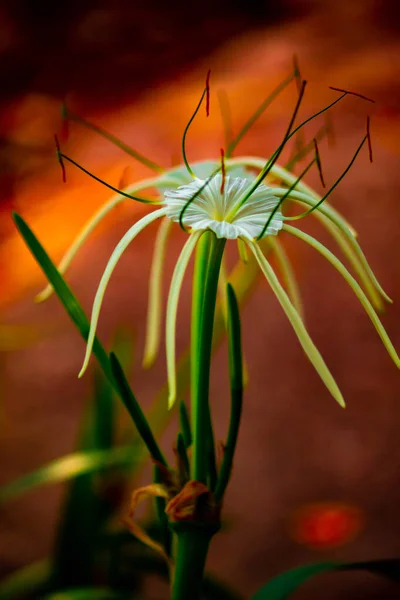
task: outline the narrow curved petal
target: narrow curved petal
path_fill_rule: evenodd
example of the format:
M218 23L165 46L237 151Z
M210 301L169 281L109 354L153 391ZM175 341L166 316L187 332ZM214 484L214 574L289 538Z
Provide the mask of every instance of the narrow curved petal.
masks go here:
M361 303L371 320L387 351L398 368L400 368L400 359L387 333L373 307L367 297L358 283L341 262L337 259L335 255L313 237L291 226L284 225L284 230L302 240L313 247L329 261L343 277L352 289Z
M376 310L383 311L384 307L381 297L390 303L392 302L379 283L356 240L357 233L348 221L326 201L313 214L329 231L339 245L360 278ZM290 193L290 199L300 204L303 203L311 207L315 205L322 198L301 180L294 191L302 194L303 201L295 197L295 193ZM256 157L246 156L227 161L227 165L234 166L247 166L262 169L265 161ZM294 185L297 176L278 165L274 165L270 172L289 186ZM287 190L280 190L281 198Z
M176 325L178 304L183 278L191 256L198 241L203 232L195 232L187 240L182 250L175 267L171 282L167 306L166 321L166 347L167 369L169 391L168 408L172 407L176 399L176 371L175 348Z
M316 211L315 216L327 230L334 239L350 263L360 280L375 309L381 312L383 312L385 305L382 299L382 296L375 286L368 273L364 268L358 256L352 248L343 232L323 214Z
M377 279L368 262L360 246L355 238L341 220L332 215L327 214L326 211L322 210L323 205L317 208L321 213L328 217L342 232L345 236L351 247L357 256L362 266L365 270L378 291L387 302L392 303L392 299L385 292ZM303 193L292 191L288 197L288 200L299 201L311 206L315 206L315 199ZM284 195L285 192L284 188L274 188L274 192L277 196ZM294 217L285 217L286 221L295 220L297 219Z
M127 200L126 196L117 194L101 206L99 210L86 222L59 263L57 268L62 275L66 272L80 249L92 232L107 215L112 210L123 201ZM165 177L161 176L144 180L134 185L127 187L125 191L130 194L138 192L151 187L156 187L161 182L165 180ZM35 301L39 303L48 299L53 294L53 287L49 284L35 297Z
M293 328L304 351L320 376L322 380L332 395L336 400L340 406L345 407L345 403L342 395L332 375L326 365L321 355L311 339L298 313L291 303L289 298L278 279L269 263L255 242L248 244L254 255L263 273L281 305Z
M291 262L281 242L276 238L270 237L269 241L271 245L279 264L279 266L290 300L304 323L304 311L299 288Z
M163 207L147 215L133 225L121 239L114 250L105 269L96 293L92 311L90 327L85 357L81 370L78 377L82 377L87 368L93 345L100 311L102 302L108 283L115 268L124 251L137 235L146 227L154 221L166 215Z
M359 277L375 308L382 312L384 308L383 298L391 302L390 298L387 296L378 283L378 288L376 285L377 280L367 262L356 240L355 243L360 252L357 253L349 241L349 236L351 236L351 232L346 233L324 213L318 210L313 213L315 218L319 220L324 227L335 240ZM301 200L291 197L290 200L302 206L314 206L314 200L311 201Z
M172 226L172 222L169 218L164 218L161 223L156 237L149 283L149 300L146 330L146 338L143 362L143 368L150 368L154 362L159 348L161 328L161 312L162 290L162 278L167 240Z

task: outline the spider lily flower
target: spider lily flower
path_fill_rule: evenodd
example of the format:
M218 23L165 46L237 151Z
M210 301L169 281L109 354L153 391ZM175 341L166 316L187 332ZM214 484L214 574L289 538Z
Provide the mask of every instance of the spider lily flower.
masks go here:
M400 359L376 312L382 309L383 301L391 301L378 282L359 245L353 228L326 200L351 167L364 145L368 143L371 159L371 148L368 121L367 132L345 170L321 198L301 180L312 166L317 165L322 176L318 148L315 141L315 156L298 177L277 163L286 143L312 119L330 109L351 92L343 91L342 95L326 107L293 129L305 87L305 81L301 85L298 99L282 143L268 161L255 157L232 158L228 152L226 160L190 165L187 160L185 146L187 131L209 90L207 84L199 103L184 132L182 146L184 166L166 171L148 180L121 191L109 185L117 194L95 216L78 237L61 265L65 269L82 243L105 214L117 203L127 197L142 202L157 204L158 208L135 223L120 240L111 256L103 274L95 296L85 358L79 376L83 375L89 362L102 303L111 276L121 256L136 236L155 220L163 219L156 240L153 265L150 280L150 306L148 320L148 332L144 362L148 366L154 359L158 347L161 318L161 275L167 240L173 224L179 224L189 235L177 261L172 277L167 304L166 323L166 349L170 407L176 400L175 334L180 292L185 273L192 255L202 235L208 230L222 240L237 240L242 256L244 244L254 257L288 319L305 353L330 392L341 406L345 405L343 397L333 377L305 327L297 285L288 259L277 237L283 231L307 243L325 257L342 276L359 299L396 366L400 368ZM348 259L362 286L335 255L314 238L288 223L314 215L330 233ZM282 285L260 243L267 238L278 259L287 286ZM150 187L158 189L162 197L156 201L134 195ZM305 208L299 215L284 215L283 208L292 202ZM63 159L83 168L59 151L60 163ZM250 167L259 171L256 176L245 170ZM236 139L244 135L242 130ZM236 145L231 141L230 149Z

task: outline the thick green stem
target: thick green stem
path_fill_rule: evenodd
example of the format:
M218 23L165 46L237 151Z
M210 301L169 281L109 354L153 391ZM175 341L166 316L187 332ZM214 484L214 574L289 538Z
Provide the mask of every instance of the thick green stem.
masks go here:
M200 600L200 596L204 570L209 545L214 532L202 528L188 525L188 528L177 533L176 563L172 586L171 600Z
M215 308L219 273L225 242L226 241L217 239L211 231L205 231L199 242L196 257L193 285L191 344L191 407L193 443L192 479L206 484L209 473L209 454L213 444L209 404L209 386L212 340Z

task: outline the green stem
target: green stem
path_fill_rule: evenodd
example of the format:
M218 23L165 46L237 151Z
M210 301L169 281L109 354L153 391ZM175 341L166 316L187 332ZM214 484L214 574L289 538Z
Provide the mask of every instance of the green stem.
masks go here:
M192 479L207 484L210 450L213 446L213 441L210 437L212 433L209 405L209 384L213 328L218 280L220 267L226 240L218 240L211 231L205 231L199 242L196 257L193 285L191 344L191 407L193 438L193 448Z
M231 395L231 409L229 429L223 458L216 486L214 492L214 496L216 504L221 503L230 478L239 430L242 410L243 388L243 379L241 334L239 308L235 293L232 286L228 284L227 289L228 311L228 332L229 364Z
M177 532L176 565L173 579L172 588L171 600L200 600L200 596L204 571L209 545L214 532L200 527L186 525L184 530Z

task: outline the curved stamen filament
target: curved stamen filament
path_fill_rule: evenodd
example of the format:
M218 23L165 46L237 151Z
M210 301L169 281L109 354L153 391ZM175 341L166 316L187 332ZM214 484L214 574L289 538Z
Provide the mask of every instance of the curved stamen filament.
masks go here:
M161 321L162 283L163 270L167 240L173 222L166 217L161 223L156 237L153 257L149 283L149 302L147 319L146 336L143 364L143 368L150 368L156 358L160 343Z
M118 194L103 204L100 208L85 224L81 229L69 248L62 258L57 267L61 274L65 274L79 250L93 231L99 224L117 205L126 200L126 197ZM158 185L164 179L157 177L144 180L128 188L132 193ZM53 291L53 287L49 284L35 297L35 302L41 302L47 300L51 295ZM176 183L171 181L172 184Z
M182 154L184 163L188 172L194 180L196 176L191 168L187 159L186 148L186 140L189 129L191 125L199 111L205 96L207 101L207 109L209 109L209 80L210 70L207 75L205 88L204 89L196 108L185 127L184 132L182 138Z
M65 160L69 162L86 174L90 176L90 177L118 194L130 199L146 204L151 204L153 205L159 203L152 200L140 197L134 196L123 191L113 186L92 173L77 162L71 158L59 151L57 153L60 158Z
M297 176L276 164L271 168L271 175L275 176L289 186L298 180L295 190L312 197L316 199L316 203L320 198L309 186L302 181L299 181ZM264 162L262 159L250 156L245 156L235 159L231 159L227 162L227 166L231 167L236 165L252 167L262 169ZM319 207L322 212L326 212L327 216L332 215L337 219L341 219L343 223L356 238L357 234L351 224L337 211L329 203L325 201L323 206ZM275 193L275 188L273 188L273 192Z
M87 368L93 345L100 312L103 299L108 283L117 264L123 253L136 236L144 229L154 221L166 215L164 208L155 211L147 215L133 225L121 239L114 250L104 271L98 287L93 305L89 332L85 357L81 370L78 377L82 377Z
M386 349L398 368L400 368L400 359L390 339L379 318L364 292L358 283L341 262L337 259L335 255L313 237L296 228L284 224L283 229L289 233L299 238L314 248L330 262L346 281L352 289L361 303L371 320Z
M180 293L184 275L191 256L200 237L204 231L198 231L190 235L182 250L175 267L171 282L167 305L166 320L166 347L167 369L169 392L168 407L171 408L175 402L177 393L176 380L176 368L175 345L177 312Z
M363 139L352 158L347 167L335 182L321 199L314 206L304 213L292 217L288 217L288 219L293 220L298 220L307 216L312 212L320 207L320 206L325 200L332 192L337 186L347 173L352 166L368 137L366 134Z
M227 218L228 220L234 216L241 207L253 193L267 176L273 166L278 159L286 144L294 132L291 133L291 131L298 113L304 94L307 82L303 80L301 89L293 112L282 142L278 148L272 156L267 162L257 177L255 181L239 200L236 203L232 208L230 213ZM299 129L298 127L295 131Z
M283 288L269 263L255 242L247 242L269 284L290 322L294 330L303 349L324 383L332 395L336 400L340 406L345 407L345 403L342 395L335 381L318 350L312 341L298 313L290 301L288 296Z

